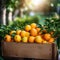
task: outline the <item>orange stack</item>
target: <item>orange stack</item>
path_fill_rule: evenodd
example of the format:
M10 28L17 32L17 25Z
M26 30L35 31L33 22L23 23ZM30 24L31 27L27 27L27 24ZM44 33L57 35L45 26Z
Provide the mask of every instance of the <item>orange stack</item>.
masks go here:
M26 25L24 30L10 31L12 32L8 33L10 34L5 36L5 40L6 42L10 42L15 41L13 42L18 42L31 43L53 43L55 41L54 36L53 38L51 33L44 32L46 33L43 34L44 31L41 31L41 28L37 27L37 24L35 23L30 24L32 25ZM12 37L13 32L14 33L16 33L14 37Z

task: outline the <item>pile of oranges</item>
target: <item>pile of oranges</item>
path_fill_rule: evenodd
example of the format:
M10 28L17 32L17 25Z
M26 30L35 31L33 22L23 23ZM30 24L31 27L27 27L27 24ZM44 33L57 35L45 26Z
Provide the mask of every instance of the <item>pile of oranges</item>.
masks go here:
M31 43L53 43L55 39L54 40L54 36L53 38L51 34L46 32L47 31L41 31L41 28L37 27L37 24L35 23L30 24L32 25L26 25L24 30L11 31L10 31L9 35L6 35L5 37L5 41L8 42L16 42L20 43L18 42ZM10 36L14 33L16 33L16 35L14 37ZM44 34L42 33L45 32Z

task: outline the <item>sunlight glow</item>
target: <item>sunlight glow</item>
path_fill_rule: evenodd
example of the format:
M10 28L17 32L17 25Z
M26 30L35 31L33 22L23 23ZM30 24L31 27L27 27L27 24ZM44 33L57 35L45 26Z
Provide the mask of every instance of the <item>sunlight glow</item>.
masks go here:
M54 5L55 4L51 3L51 7L54 7Z
M43 7L45 3L46 4L48 0L25 0L25 3L27 7L33 10L36 8L34 7L39 8L37 7L42 7L43 9L42 5Z
M34 16L36 14L34 12L30 12L30 16Z
M32 0L31 3L36 6L44 3L46 1L44 0Z

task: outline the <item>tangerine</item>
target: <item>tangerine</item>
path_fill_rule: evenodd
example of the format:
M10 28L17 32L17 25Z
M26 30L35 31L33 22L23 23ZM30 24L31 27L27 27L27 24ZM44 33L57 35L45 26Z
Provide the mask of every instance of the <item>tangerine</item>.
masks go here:
M20 33L21 37L25 37L26 35L26 31L21 31L21 35Z
M26 31L30 31L31 30L31 26L30 25L26 25L25 28Z
M31 43L34 43L35 37L34 36L30 36L28 41Z
M41 29L42 28L36 28L37 32L39 33Z
M33 28L33 30L32 28L30 32L31 36L37 36L37 30Z
M22 42L27 43L28 41L28 37L23 37L22 40Z
M11 34L16 33L16 31L10 31L10 35L13 35Z
M52 43L54 42L54 38L49 38L51 39L47 42Z
M21 36L19 35L15 35L14 40L16 42L21 42Z
M10 35L6 35L5 38L6 43L7 42L11 42L12 37Z
M32 23L31 26L32 28L36 28L37 27L36 23Z
M18 35L20 35L21 31L22 30L17 30L16 33Z
M30 36L30 33L28 32L26 32L25 36L28 37Z
M37 43L42 43L43 40L41 36L36 36L35 41Z
M44 39L48 41L51 37L51 34L47 33L43 35Z

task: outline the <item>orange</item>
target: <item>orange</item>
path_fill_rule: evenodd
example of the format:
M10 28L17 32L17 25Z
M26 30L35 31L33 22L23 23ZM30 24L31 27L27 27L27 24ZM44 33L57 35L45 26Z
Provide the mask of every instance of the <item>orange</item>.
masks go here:
M55 32L51 31L50 34L53 35L54 33Z
M16 31L10 31L10 35L13 35L11 34L16 33Z
M21 36L19 35L15 35L14 40L16 42L21 42Z
M36 36L35 41L37 43L42 43L43 40L41 36Z
M30 25L26 25L25 28L26 31L30 31L31 30L31 26Z
M49 41L48 40L52 37L51 36L49 33L45 33L47 34L43 34L45 35L43 36L45 40Z
M6 35L5 38L6 43L7 42L11 42L12 37L10 35Z
M30 36L28 41L31 43L34 43L35 38L36 37Z
M39 32L38 35L41 35L42 33L43 32Z
M37 32L40 32L41 28L36 28Z
M32 28L36 28L37 27L36 23L32 23L31 26Z
M54 42L54 38L49 38L51 39L47 42L52 43Z
M31 36L37 36L37 30L33 28L33 30L32 28L30 32Z
M27 43L28 41L28 37L23 37L22 40L22 42Z
M26 31L21 31L21 35L20 33L21 37L25 37L26 35Z
M43 40L43 43L49 43L45 40Z
M46 33L47 33L47 30L44 30L41 32Z
M28 37L30 36L30 33L28 32L26 32L25 36Z
M20 35L21 31L22 30L17 30L16 33L18 35Z

